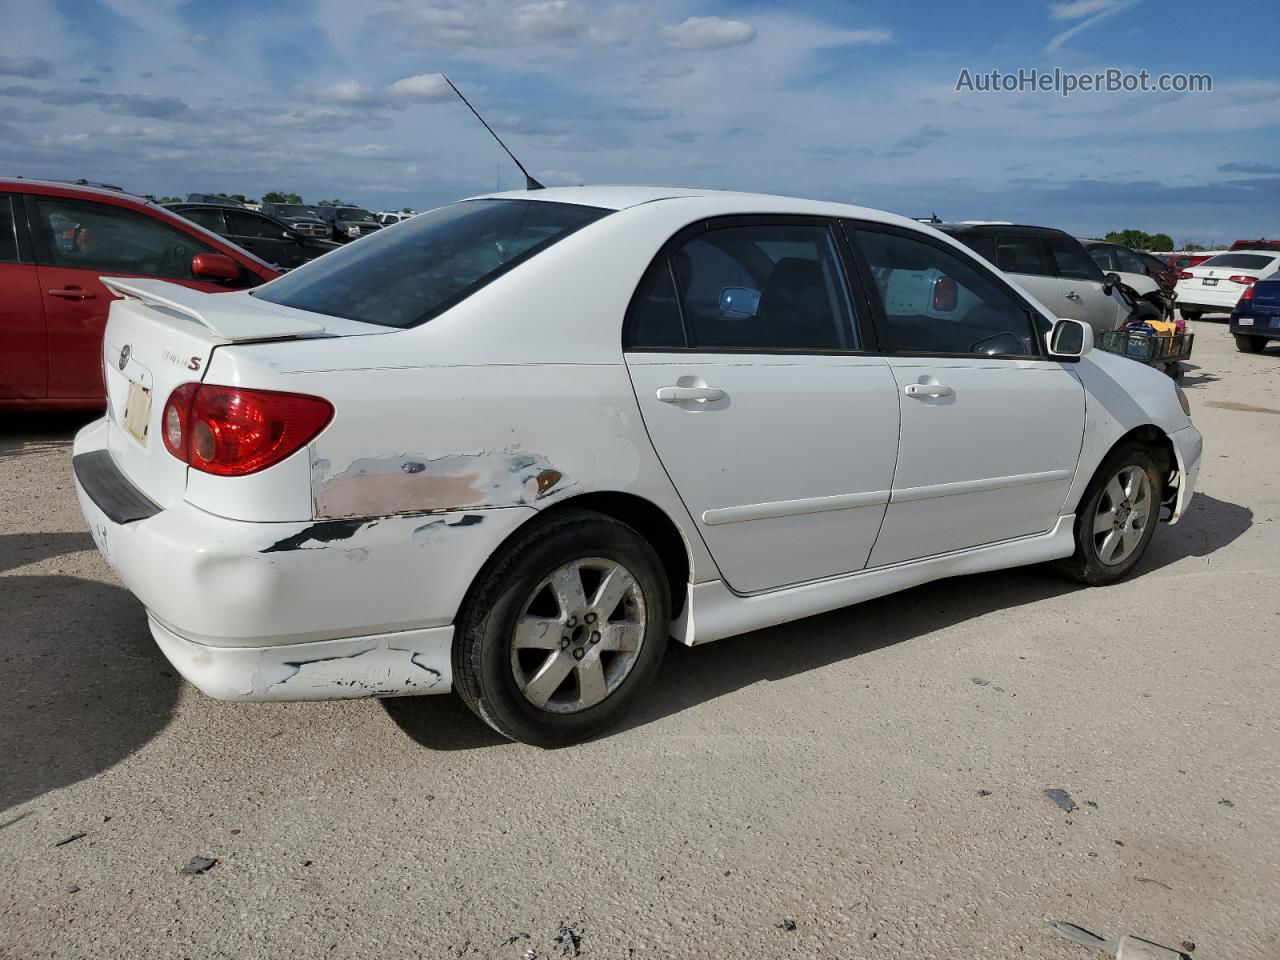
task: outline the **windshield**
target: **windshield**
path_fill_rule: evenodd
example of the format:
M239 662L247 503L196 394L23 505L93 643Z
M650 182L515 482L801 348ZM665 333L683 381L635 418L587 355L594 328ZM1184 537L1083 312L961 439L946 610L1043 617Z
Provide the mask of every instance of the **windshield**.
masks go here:
M319 213L313 208L305 205L289 204L276 204L273 208L277 215L300 217L308 216L320 219Z
M361 208L347 207L341 207L336 210L338 218L345 221L377 221L372 213Z
M378 232L316 260L253 292L260 299L317 313L391 327L415 327L455 305L497 277L611 211L593 207L544 201L505 199L462 201L415 217L393 230Z
M1272 265L1278 257L1255 254L1224 254L1209 258L1198 266L1205 267L1236 268L1253 269L1263 269Z

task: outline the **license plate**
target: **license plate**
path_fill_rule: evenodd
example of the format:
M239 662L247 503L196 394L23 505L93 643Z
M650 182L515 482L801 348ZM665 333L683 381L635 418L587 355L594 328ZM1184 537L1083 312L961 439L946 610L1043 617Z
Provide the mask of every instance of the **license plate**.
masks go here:
M143 446L147 446L151 404L151 390L136 381L130 381L124 416L124 426L127 432Z
M1242 317L1237 320L1239 326L1250 326L1254 325L1254 319L1251 317Z
M1215 286L1218 284L1218 280L1215 278L1207 278L1203 280L1203 286Z

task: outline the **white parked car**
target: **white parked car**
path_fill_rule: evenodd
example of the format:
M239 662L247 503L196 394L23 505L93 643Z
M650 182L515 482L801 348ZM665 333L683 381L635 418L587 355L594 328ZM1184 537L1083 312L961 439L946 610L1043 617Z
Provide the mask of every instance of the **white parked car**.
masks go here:
M384 227L393 225L400 222L407 220L417 215L416 213L410 213L391 211L383 211L376 214L377 221Z
M1199 264L1180 271L1175 290L1179 309L1184 319L1195 322L1204 313L1231 313L1245 290L1258 280L1270 277L1280 269L1280 253L1261 251L1227 252L1213 256Z
M796 619L948 576L1054 560L1085 584L1113 582L1132 570L1153 536L1162 505L1176 521L1191 499L1202 447L1181 390L1153 368L1092 349L1092 328L1076 320L1059 320L963 245L905 218L841 204L698 190L584 187L509 193L454 203L314 261L252 292L205 294L156 280L106 279L118 294L103 341L109 412L76 436L74 464L79 499L99 549L146 608L155 640L182 675L211 696L236 700L289 700L457 692L487 722L506 736L546 746L581 739L613 723L657 672L669 636L693 645Z
M1115 273L1122 282L1133 290L1141 297L1147 297L1158 292L1159 284L1149 273L1135 252L1127 247L1106 241L1081 238L1082 244L1097 264L1104 274Z

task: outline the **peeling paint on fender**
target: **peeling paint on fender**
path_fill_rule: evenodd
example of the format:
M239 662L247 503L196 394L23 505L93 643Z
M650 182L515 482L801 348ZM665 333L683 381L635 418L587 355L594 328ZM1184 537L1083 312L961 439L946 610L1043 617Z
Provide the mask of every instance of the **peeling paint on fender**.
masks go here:
M475 525L483 522L483 517L478 514L467 514L452 522L441 519L431 521L414 529L411 536L413 541L420 544L435 542L446 527L463 527Z
M355 460L342 472L333 474L328 460L316 459L312 468L315 516L329 518L363 517L528 504L568 488L562 473L552 468L545 457L510 448L500 451L482 451L472 454L454 454L433 458L418 454L392 454Z
M261 550L261 554L304 549L323 549L327 544L337 540L348 539L369 522L363 519L357 520L344 519L315 523L292 535L282 539Z

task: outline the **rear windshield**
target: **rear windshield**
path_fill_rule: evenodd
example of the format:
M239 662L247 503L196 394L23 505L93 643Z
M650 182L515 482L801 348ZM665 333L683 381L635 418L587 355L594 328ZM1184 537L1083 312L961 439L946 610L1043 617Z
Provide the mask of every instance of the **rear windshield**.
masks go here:
M1273 264L1277 258L1273 256L1254 254L1222 254L1208 259L1199 265L1203 267L1240 268L1249 269L1263 269Z
M339 219L346 221L373 221L376 219L372 213L361 208L345 207L340 207L336 210Z
M393 230L381 231L332 252L254 291L252 295L271 302L318 313L389 327L404 328L416 326L449 309L506 271L610 212L601 208L534 200L490 199L459 202L412 218Z

